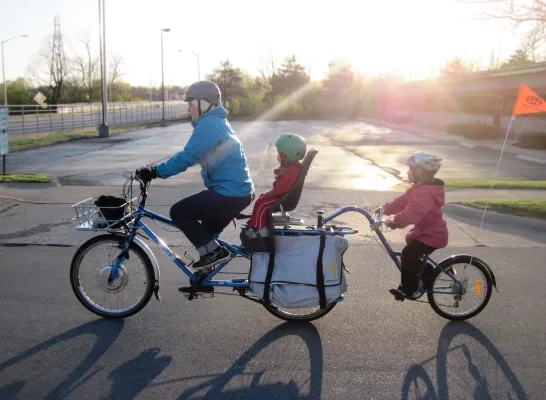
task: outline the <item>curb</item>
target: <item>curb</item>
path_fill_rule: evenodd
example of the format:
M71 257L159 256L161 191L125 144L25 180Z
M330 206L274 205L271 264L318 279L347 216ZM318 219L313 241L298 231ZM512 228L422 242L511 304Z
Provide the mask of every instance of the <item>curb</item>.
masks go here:
M546 165L546 160L527 156L518 154L517 156L516 154L516 158L521 160L542 165Z
M461 146L466 147L472 149L477 147L477 146L471 143L470 143L459 141L460 142L456 142Z
M514 228L546 232L546 220L532 218L500 213L487 210L484 220L484 224L505 225ZM446 203L443 208L444 213L450 217L455 218L463 218L475 220L480 223L483 215L483 210L452 203Z

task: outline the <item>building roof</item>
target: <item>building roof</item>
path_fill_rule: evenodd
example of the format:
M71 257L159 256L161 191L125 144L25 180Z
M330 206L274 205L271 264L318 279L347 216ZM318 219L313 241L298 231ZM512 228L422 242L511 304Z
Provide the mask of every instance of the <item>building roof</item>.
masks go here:
M410 91L414 93L425 92L439 92L464 93L468 92L485 91L491 92L493 91L512 92L516 93L522 83L536 90L541 89L546 91L546 62L541 62L526 66L481 71L453 76L447 76L411 82L405 84L399 89L403 92Z

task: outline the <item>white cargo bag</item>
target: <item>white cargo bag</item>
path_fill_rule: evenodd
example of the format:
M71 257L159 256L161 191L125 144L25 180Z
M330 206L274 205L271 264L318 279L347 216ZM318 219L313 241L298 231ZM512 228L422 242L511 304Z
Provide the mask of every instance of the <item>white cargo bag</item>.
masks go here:
M276 249L274 268L270 285L270 299L273 304L286 308L302 308L320 306L320 299L317 284L317 264L320 247L320 236L279 236L275 235L275 244ZM325 239L325 246L323 256L323 269L326 303L334 301L347 291L344 269L342 267L342 257L349 244L348 240L340 236L327 235ZM269 253L265 252L258 252L252 254L249 282L251 289L257 297L263 298L265 282L268 269Z

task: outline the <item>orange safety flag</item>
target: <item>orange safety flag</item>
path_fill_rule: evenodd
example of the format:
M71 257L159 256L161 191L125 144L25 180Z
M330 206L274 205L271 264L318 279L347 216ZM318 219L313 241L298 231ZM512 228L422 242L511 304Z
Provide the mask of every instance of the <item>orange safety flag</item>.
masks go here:
M539 96L527 86L521 83L517 98L514 107L513 112L513 116L529 114L540 113L546 113L546 101Z

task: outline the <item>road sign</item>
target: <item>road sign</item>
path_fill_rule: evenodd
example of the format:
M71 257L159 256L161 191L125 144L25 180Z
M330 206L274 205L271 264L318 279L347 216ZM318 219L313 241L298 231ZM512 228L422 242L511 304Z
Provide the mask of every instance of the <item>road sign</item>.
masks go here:
M43 104L46 99L46 97L43 93L39 92L38 92L33 99L35 101L40 105L44 105Z
M8 124L8 119L9 113L8 108L0 108L0 155L4 155L8 154L9 150Z

